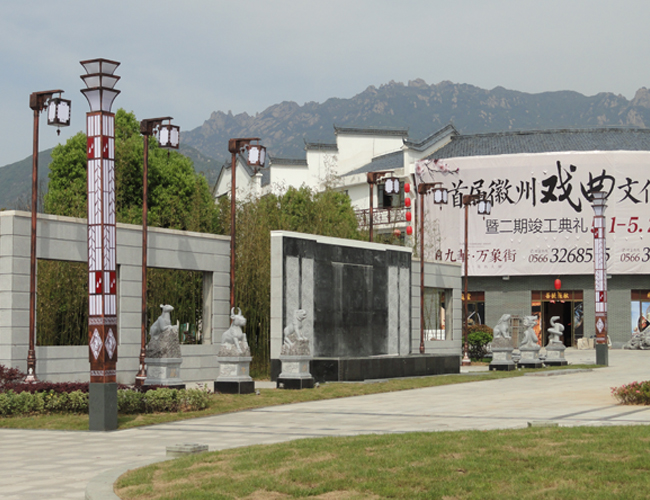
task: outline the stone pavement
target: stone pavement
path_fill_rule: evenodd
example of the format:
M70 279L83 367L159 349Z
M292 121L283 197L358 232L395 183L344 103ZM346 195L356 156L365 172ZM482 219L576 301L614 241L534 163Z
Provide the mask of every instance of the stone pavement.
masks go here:
M610 367L593 370L575 370L562 374L545 373L516 378L472 383L266 408L149 427L101 433L0 429L0 499L9 500L45 498L52 499L79 499L87 498L107 500L118 498L112 494L112 484L123 471L164 459L167 446L182 443L208 444L210 451L257 444L269 444L307 437L340 436L373 433L398 433L418 431L513 428L522 428L532 421L558 422L560 426L650 424L650 407L618 406L610 392L612 387L638 380L650 380L650 352L611 350L609 354ZM568 349L567 358L571 364L595 362L595 351ZM487 368L469 367L474 370Z

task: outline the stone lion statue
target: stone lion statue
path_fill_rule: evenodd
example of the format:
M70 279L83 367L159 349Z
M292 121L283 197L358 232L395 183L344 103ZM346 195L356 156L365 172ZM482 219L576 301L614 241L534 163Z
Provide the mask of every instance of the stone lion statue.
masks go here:
M298 309L294 311L292 321L284 330L284 339L281 354L284 355L306 355L310 354L309 341L302 331L302 322L306 319L307 315L306 311L302 309Z

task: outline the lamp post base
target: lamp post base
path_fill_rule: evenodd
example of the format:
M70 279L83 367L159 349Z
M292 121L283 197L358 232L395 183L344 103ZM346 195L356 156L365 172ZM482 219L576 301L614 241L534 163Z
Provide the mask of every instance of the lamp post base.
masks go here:
M117 429L118 422L117 383L89 383L89 431L111 431Z
M601 344L596 344L595 348L596 354L596 365L604 366L608 366L608 351L609 349L607 343Z
M471 361L468 355L467 351L465 352L461 362L461 366L471 366Z

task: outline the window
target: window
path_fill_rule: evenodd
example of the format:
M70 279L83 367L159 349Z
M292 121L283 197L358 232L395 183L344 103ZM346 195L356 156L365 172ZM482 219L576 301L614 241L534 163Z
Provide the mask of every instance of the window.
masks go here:
M398 194L391 195L385 194L385 184L383 183L378 185L378 204L379 208L398 208L404 206L404 182L400 180L400 190Z
M468 326L481 324L485 324L485 303L484 292L472 292L468 292L467 312L468 317L467 322ZM465 297L463 292L462 296L462 300L465 301Z
M650 290L631 290L631 332L633 335L643 331L650 323Z
M426 340L447 340L448 336L448 331L446 319L446 293L444 289L430 288L424 288L424 333Z

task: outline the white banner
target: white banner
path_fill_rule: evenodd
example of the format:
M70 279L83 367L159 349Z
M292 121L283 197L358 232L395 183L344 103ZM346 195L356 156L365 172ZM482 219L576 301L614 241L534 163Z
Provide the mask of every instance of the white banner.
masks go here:
M475 206L470 206L468 212L468 263L470 276L594 274L591 193L601 190L607 193L606 234L608 274L650 273L650 152L571 152L450 158L435 164L416 163L416 177L426 182L441 182L449 192L448 205L433 205L433 195L428 195L425 201L425 259L449 262L464 262L464 211L461 196L468 194L484 194L492 203L491 215L479 216Z

